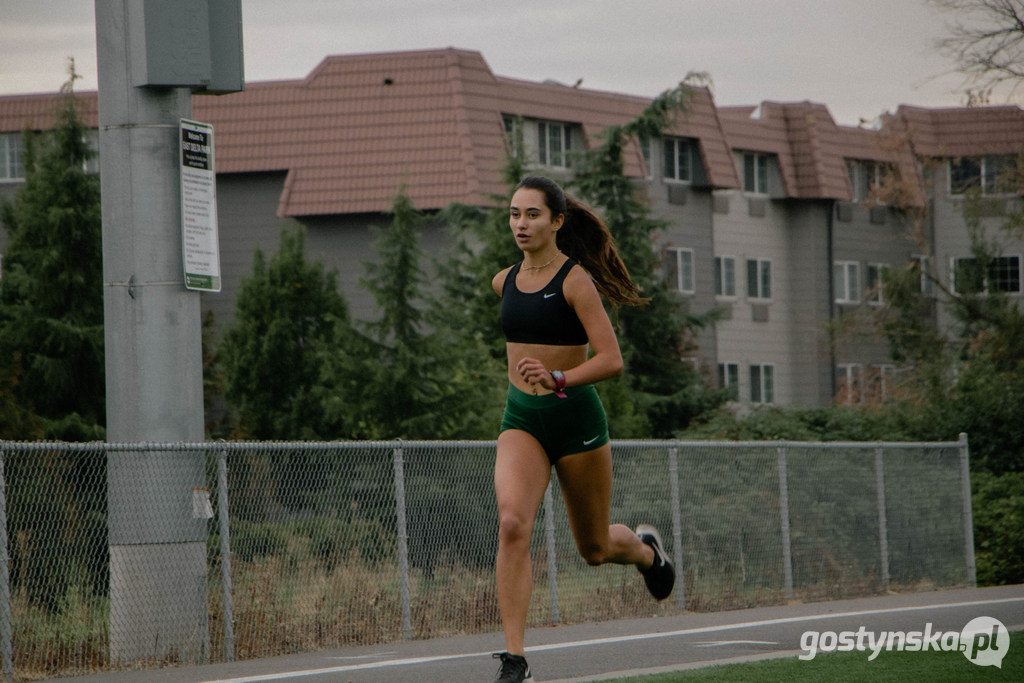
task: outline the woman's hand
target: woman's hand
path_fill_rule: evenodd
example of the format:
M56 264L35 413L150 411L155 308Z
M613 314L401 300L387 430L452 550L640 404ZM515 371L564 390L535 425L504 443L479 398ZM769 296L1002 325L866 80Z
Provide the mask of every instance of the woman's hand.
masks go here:
M550 390L555 390L555 382L549 370L538 360L531 358L523 358L516 364L516 370L525 381L531 385L539 385L544 388Z

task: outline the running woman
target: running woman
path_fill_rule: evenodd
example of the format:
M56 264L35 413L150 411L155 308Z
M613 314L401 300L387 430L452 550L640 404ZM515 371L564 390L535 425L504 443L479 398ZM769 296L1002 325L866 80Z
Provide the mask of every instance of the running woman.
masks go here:
M635 532L625 525L610 523L612 461L606 415L593 383L623 374L623 362L615 332L602 303L602 295L614 305L639 305L644 302L616 250L611 232L595 213L571 197L552 179L528 176L515 189L510 202L509 225L523 256L522 262L500 271L493 279L492 287L501 298L501 323L506 338L509 382L506 407L498 439L494 478L499 520L499 534L496 566L497 592L507 651L493 655L502 662L494 683L517 683L534 680L525 658L525 627L533 582L529 551L534 522L554 468L557 475L577 549L589 566L611 563L637 566L651 594L659 601L671 595L676 576L656 528L641 524Z

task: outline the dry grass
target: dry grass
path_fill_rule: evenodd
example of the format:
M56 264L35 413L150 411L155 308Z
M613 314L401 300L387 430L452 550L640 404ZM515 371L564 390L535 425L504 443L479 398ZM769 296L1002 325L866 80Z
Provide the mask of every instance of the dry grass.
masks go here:
M295 552L251 562L233 561L234 652L237 660L327 649L394 642L405 638L398 567L390 563L369 564L356 557L330 567L315 561L297 561ZM50 614L17 595L13 601L16 680L24 681L92 673L112 668L108 658L108 606L105 600L69 596L59 613ZM411 635L415 638L434 638L501 630L492 567L470 568L442 557L428 577L414 569L410 577ZM673 598L657 604L650 599L634 567L587 567L577 558L560 561L558 586L559 622L564 624L680 613ZM712 611L786 603L783 590L731 585L694 589L688 576L686 600L689 611ZM808 602L879 594L873 581L847 581L805 587L796 591L795 599ZM534 591L529 618L531 626L552 625L546 558L540 552L534 559ZM212 660L223 660L224 636L219 569L210 573L210 628ZM168 661L132 662L133 668L151 668L173 663ZM932 585L902 586L907 591L928 590Z

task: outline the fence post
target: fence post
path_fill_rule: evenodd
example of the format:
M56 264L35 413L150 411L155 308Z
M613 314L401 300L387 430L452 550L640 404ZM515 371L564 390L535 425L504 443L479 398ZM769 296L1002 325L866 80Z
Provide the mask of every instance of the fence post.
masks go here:
M668 452L669 458L670 490L673 531L673 557L675 564L677 577L675 590L677 604L680 609L685 609L685 591L683 565L682 540L681 509L678 468L678 447L671 447Z
M218 517L220 537L221 569L224 638L223 653L225 661L234 661L233 601L232 594L230 528L229 521L227 469L227 450L221 449L218 455Z
M890 586L890 575L887 530L887 519L884 472L883 448L879 446L875 450L875 466L878 514L881 572L884 591L888 591Z
M788 494L787 458L786 447L777 447L779 484L781 525L785 591L787 599L792 600L794 596L793 585L793 577Z
M7 526L6 501L6 485L4 467L5 452L0 451L0 668L6 681L13 681L13 662L12 623L9 568L9 551Z
M965 542L965 553L968 577L968 583L973 586L977 585L973 529L973 518L971 498L968 437L966 433L959 433L959 454L961 470L961 481Z
M553 497L551 491L551 486L550 482L544 494L545 526L549 587L549 595L551 607L551 622L554 626L561 622L558 595L557 564Z
M412 640L410 579L406 503L404 480L404 452L402 448L395 447L393 451L395 485L397 530L401 593L402 623L403 637L407 640Z

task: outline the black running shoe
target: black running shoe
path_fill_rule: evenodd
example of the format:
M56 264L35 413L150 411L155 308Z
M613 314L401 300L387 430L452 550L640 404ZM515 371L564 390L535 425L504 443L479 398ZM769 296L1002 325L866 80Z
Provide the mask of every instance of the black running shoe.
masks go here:
M523 656L509 654L508 652L493 653L493 658L501 660L501 664L493 683L529 683L533 681L532 674L526 660Z
M664 550L661 538L657 530L652 525L642 524L636 528L636 533L642 541L654 550L654 562L651 567L645 570L640 570L649 591L658 601L663 600L671 594L675 581L675 571Z

